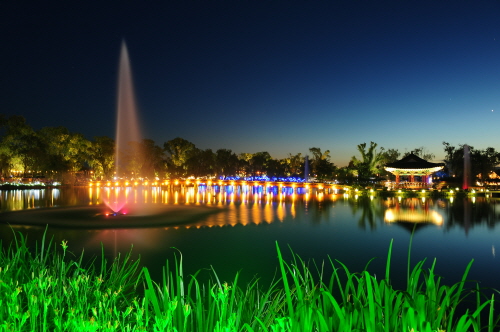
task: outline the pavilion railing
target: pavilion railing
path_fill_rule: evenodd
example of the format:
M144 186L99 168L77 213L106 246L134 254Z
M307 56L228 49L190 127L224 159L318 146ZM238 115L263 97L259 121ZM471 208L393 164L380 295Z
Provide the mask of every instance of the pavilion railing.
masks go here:
M403 182L395 183L394 181L393 186L396 189L427 189L431 187L432 187L432 185L424 182Z

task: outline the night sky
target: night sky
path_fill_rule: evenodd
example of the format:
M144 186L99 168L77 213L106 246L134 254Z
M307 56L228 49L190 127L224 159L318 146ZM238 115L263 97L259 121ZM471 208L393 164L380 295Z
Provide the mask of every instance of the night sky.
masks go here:
M25 1L0 1L0 115L23 115L34 129L50 126L64 126L91 139L95 136L114 137L118 63L121 41L127 42L144 137L152 139L159 145L178 136L193 142L199 148L227 148L237 153L267 151L275 158L283 158L289 153L307 153L310 147L328 149L336 166L346 165L360 143L374 141L380 146L405 152L423 146L439 160L444 157L442 141L455 145L467 143L480 150L490 146L500 151L498 136L500 109L500 1L322 1L166 0L164 5L146 1L130 5L123 1L38 1L38 5L28 6Z

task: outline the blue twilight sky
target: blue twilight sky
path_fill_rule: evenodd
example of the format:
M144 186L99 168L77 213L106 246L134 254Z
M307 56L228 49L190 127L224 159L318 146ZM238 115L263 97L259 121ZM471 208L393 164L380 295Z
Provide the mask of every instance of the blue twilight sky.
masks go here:
M298 153L306 154L311 146L330 150L333 162L340 167L346 165L360 143L374 141L380 146L405 152L422 146L436 155L436 161L444 157L442 141L456 145L466 143L480 149L491 146L500 151L498 136L500 114L500 1L466 1L260 0L168 0L132 2L116 1L41 1L29 6L26 1L0 1L0 114L24 116L35 129L47 126L64 126L91 139L95 136L114 136L118 62L121 40L127 40L144 137L152 139L159 145L178 136L193 142L198 148L227 148L237 153L267 151L275 158Z

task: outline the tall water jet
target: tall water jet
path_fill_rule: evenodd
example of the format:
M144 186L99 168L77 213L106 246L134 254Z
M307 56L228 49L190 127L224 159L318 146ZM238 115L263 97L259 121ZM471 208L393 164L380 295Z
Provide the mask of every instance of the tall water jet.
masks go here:
M140 171L142 155L140 147L141 145L141 138L133 85L132 75L129 56L125 42L123 41L121 47L119 66L117 101L117 113L115 151L115 176L120 177L127 176L136 177Z
M129 56L125 42L123 41L121 47L119 65L117 97L116 120L115 161L115 178L126 178L131 179L139 177L143 158L141 148L141 137L134 93L132 75ZM103 200L108 207L116 213L119 212L123 214L129 209L125 208L127 201L127 188L121 188L117 187L109 190Z
M464 151L464 161L463 180L463 184L462 189L467 190L471 185L471 175L470 154L470 149L469 147L466 143L463 147Z

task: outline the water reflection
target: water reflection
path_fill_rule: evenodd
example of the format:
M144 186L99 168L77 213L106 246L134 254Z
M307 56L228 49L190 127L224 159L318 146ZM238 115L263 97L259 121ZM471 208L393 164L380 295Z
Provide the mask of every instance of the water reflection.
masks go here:
M441 228L445 231L456 228L463 229L466 234L474 227L484 226L493 230L500 219L500 210L496 208L500 201L495 198L487 197L457 198L453 199L424 197L416 198L387 197L381 198L370 195L345 195L330 193L316 189L305 190L291 187L255 185L217 185L209 186L199 186L183 187L178 190L164 190L160 187L136 188L78 188L22 190L0 191L0 212L50 207L85 205L98 206L114 195L123 195L129 205L142 203L168 205L211 206L224 208L226 213L216 214L180 226L188 228L259 225L284 222L288 220L298 220L315 225L332 222L337 204L346 205L350 208L351 214L360 229L374 231L386 224L396 224L412 230L414 224L419 228L430 225Z
M57 203L60 199L60 189L28 189L26 190L6 190L4 191L0 190L0 211L12 211L36 208L41 207L50 207L57 206Z
M489 229L494 229L500 218L500 208L496 209L500 201L494 198L471 198L455 199L451 202L444 202L442 205L447 212L447 216L445 224L446 229L457 227L463 228L467 234L472 228L477 227L485 226Z
M164 190L160 187L144 188L140 190L128 189L127 197L131 203L144 202L161 205L196 207L204 206L218 208L220 213L203 216L176 226L152 228L92 230L88 229L49 229L49 236L53 236L56 243L66 239L76 255L82 250L100 256L101 242L110 257L129 251L132 244L146 266L156 268L161 277L161 267L174 252L173 247L178 248L191 267L189 272L213 265L221 278L225 268L229 278L234 278L234 272L242 268L251 273L250 278L256 274L269 273L271 279L276 266L276 241L284 248L289 246L303 258L323 260L328 255L347 264L351 270L360 271L373 256L384 257L379 264L380 274L384 274L384 260L390 240L394 239L394 269L401 267L400 275L405 275L408 244L411 232L416 225L418 231L413 242L415 259L437 257L441 274L459 278L470 260L475 258L474 271L479 271L470 277L484 279L484 275L491 276L488 285L499 281L495 278L500 272L500 265L496 259L495 249L500 237L495 226L500 220L496 207L500 201L496 198L410 198L335 194L320 190L300 191L289 187L241 186L187 186L176 190ZM1 212L50 207L75 206L102 206L106 188L66 188L59 190L0 191ZM45 228L12 226L14 231L20 231L34 241L41 239ZM3 243L9 243L13 235L9 225L0 224L0 235Z
M436 200L426 198L425 196L421 198L408 198L403 200L399 198L388 198L385 203L384 221L388 223L395 223L411 231L430 225L442 226L444 221L443 213L437 210L439 205Z
M366 229L368 225L370 229L373 230L377 227L377 223L382 223L384 214L384 205L374 203L373 197L366 196L362 196L354 197L355 198L350 200L348 196L344 196L347 200L352 211L353 216L359 215L358 220L358 225L361 229Z

